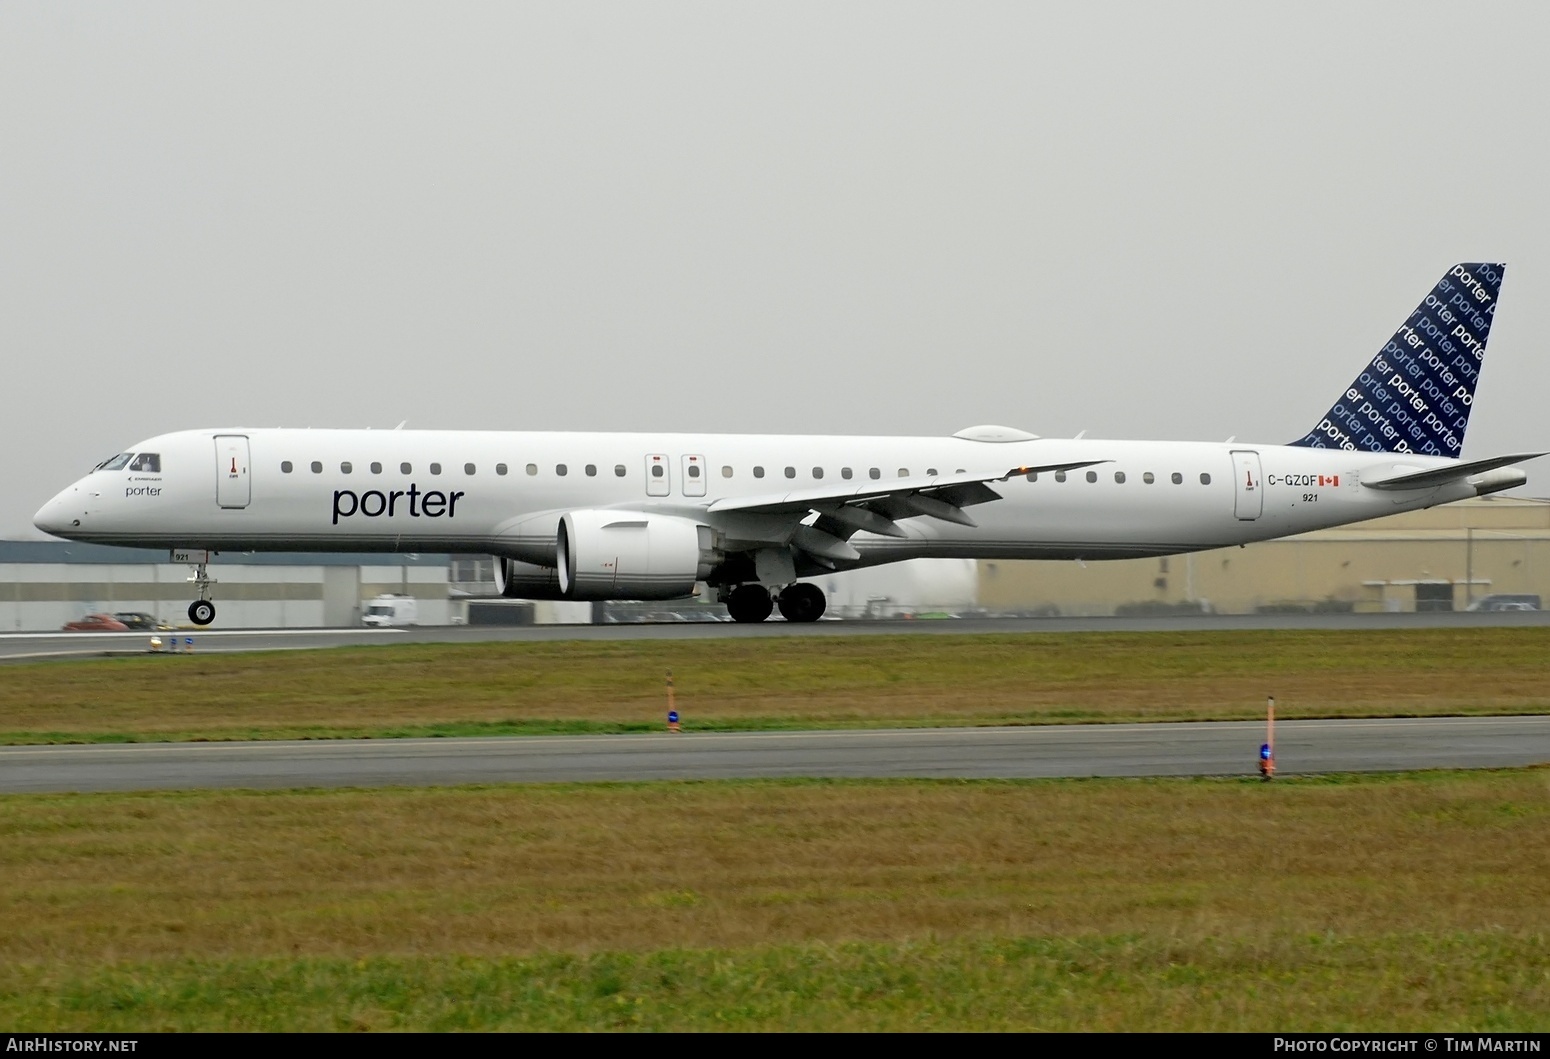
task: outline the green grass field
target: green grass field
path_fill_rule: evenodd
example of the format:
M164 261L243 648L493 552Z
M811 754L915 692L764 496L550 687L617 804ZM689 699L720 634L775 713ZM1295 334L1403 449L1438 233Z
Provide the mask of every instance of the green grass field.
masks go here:
M1276 780L770 781L0 797L0 1024L26 1029L916 1029L1541 1030L1550 1018L1550 769ZM662 675L671 667L687 729L733 729L1256 718L1274 693L1280 717L1550 713L1550 633L1496 630L1126 634L412 646L242 655L113 659L0 666L0 739L11 742L485 734L657 729L666 709Z
M666 709L664 673L673 670L679 707L688 730L1232 719L1262 717L1266 695L1275 694L1281 717L1537 713L1550 711L1550 629L1468 629L1464 630L1339 632L1311 631L968 636L425 645L248 654L89 660L0 666L0 742L366 737L637 731L660 728Z
M1550 769L1285 780L1108 780L993 782L766 781L318 792L17 796L0 799L0 1024L27 1029L933 1029L1542 1030L1550 1016Z

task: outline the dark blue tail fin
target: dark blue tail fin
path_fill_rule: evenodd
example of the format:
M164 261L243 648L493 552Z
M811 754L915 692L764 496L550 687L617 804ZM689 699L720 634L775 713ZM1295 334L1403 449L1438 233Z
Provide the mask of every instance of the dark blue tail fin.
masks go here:
M1499 263L1464 263L1451 268L1312 432L1292 445L1366 451L1405 452L1459 458L1505 266Z

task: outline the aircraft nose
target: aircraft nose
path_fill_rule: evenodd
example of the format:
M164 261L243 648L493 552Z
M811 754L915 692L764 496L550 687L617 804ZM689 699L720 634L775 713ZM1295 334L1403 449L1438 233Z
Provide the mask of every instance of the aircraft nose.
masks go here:
M73 502L77 491L75 486L56 495L34 515L33 523L36 528L46 533L57 536L68 536L73 528L78 528L80 524L78 505Z

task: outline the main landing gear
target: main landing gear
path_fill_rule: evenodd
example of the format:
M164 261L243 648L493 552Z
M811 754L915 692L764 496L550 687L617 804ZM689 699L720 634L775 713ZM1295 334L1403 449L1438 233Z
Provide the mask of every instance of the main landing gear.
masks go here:
M786 586L774 599L764 586L754 583L738 585L724 599L729 612L734 621L741 623L758 623L768 618L777 604L783 617L789 622L813 622L821 617L826 607L826 596L816 585L797 583Z
M726 600L727 609L733 620L739 623L758 623L768 618L773 610L774 603L769 593L761 584L742 584L733 589Z
M199 598L189 606L187 613L191 622L199 627L207 626L213 622L216 614L216 607L210 599L210 587L218 582L208 576L207 562L199 562L194 568L194 572L188 579L197 589Z
M822 616L826 607L826 598L821 589L814 585L806 583L795 583L782 590L778 598L778 606L783 617L789 622L815 622Z

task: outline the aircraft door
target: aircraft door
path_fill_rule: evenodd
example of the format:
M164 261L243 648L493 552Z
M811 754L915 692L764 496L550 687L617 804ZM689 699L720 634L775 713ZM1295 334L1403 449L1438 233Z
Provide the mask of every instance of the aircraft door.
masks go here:
M703 457L698 455L683 455L682 460L682 473L681 488L684 496L701 497L706 496L705 462Z
M249 474L249 440L247 436L231 435L218 435L214 437L217 465L216 493L218 504L221 508L240 509L248 506L251 495L251 486Z
M1239 520L1250 521L1258 519L1263 511L1263 485L1260 456L1256 451L1234 450L1231 454L1233 459L1235 476L1235 515Z
M666 455L658 454L651 454L646 457L646 491L648 496L665 497L670 494L670 461Z

